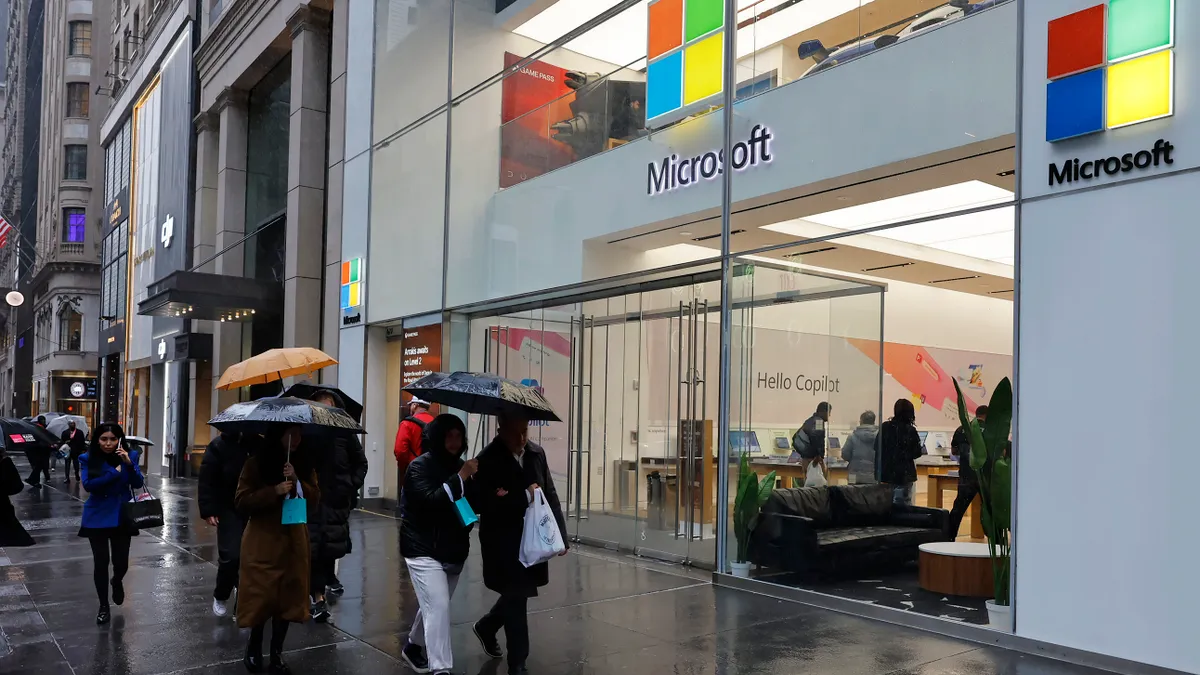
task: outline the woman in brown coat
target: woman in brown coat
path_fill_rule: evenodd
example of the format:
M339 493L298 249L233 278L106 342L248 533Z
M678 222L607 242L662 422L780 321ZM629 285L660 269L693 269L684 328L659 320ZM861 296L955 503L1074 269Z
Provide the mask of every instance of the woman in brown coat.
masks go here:
M282 525L285 498L303 496L310 515L320 499L316 477L311 461L300 448L300 426L280 426L268 433L261 450L245 462L235 497L235 508L248 519L242 541L239 575L240 583L236 612L239 627L252 629L244 661L249 672L261 672L263 667L262 646L266 622L271 619L270 672L277 674L291 673L281 656L289 623L302 623L308 620L310 608L308 592L310 582L309 539L307 524Z

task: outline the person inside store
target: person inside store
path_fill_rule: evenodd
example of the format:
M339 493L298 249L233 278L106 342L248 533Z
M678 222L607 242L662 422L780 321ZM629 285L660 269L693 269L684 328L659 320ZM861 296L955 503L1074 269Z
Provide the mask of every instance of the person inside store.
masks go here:
M865 484L876 483L876 438L879 432L879 428L876 424L876 414L872 411L865 411L860 415L859 424L851 434L841 452L842 459L848 462L848 483L853 484Z
M134 499L134 490L143 487L145 483L138 461L138 452L127 448L123 429L113 421L96 426L89 449L80 459L82 467L82 485L88 496L83 508L82 521L78 535L89 540L93 558L93 578L100 606L96 620L97 624L104 625L110 621L109 590L111 586L113 604L121 606L125 599L123 580L128 570L131 538L140 532L125 518L123 510L124 504ZM109 575L110 562L112 569L111 579Z
M923 455L923 447L915 423L915 408L911 400L903 397L895 402L892 418L881 425L878 441L880 446L878 454L880 463L879 474L880 482L894 486L893 500L895 504L913 505L913 490L917 477L915 460Z
M64 484L69 484L71 471L73 467L76 482L80 481L80 458L87 450L87 442L84 433L78 429L75 420L69 420L67 429L61 434L61 442L68 447L68 458L64 468Z
M497 437L480 453L478 470L470 488L473 498L472 503L480 517L479 539L481 548L485 587L501 595L490 611L472 626L487 656L498 659L503 655L496 637L500 629L504 629L507 646L509 675L527 674L526 661L530 651L527 616L527 599L538 596L538 588L549 584L548 562L526 568L519 559L525 512L540 485L561 532L563 542L567 541L565 521L543 449L528 439L529 420L517 415L498 416Z
M832 408L828 402L821 402L817 406L815 411L803 424L793 437L792 441L793 449L798 455L802 462L802 472L806 474L810 465L814 464L818 465L823 475L828 475L825 459L826 455L826 440L827 428Z
M42 486L42 476L44 475L45 484L49 484L51 479L50 472L50 459L54 449L40 441L25 444L25 451L27 459L32 467L32 471L29 477L25 482L31 486L37 488ZM46 420L44 416L39 415L34 423L44 429L46 428Z
M349 522L350 513L357 505L359 492L364 485L368 467L364 449L356 437L311 441L318 444L310 454L318 460L318 484L321 489L321 499L308 523L309 527L311 554L310 594L312 601L311 613L314 621L325 623L330 615L326 599L326 591L335 596L344 594L344 588L336 576L336 562L352 551ZM334 408L344 409L345 405L338 393L328 390L320 390L312 395L312 400Z
M957 493L950 515L947 531L948 538L956 539L966 510L979 492L977 476L970 464L971 439L969 430L965 427L960 426L953 435L951 445L952 453L957 459L959 466ZM989 407L982 405L976 409L976 419L982 428L986 421Z
M419 607L401 657L414 671L448 675L453 667L450 602L470 550L470 533L474 525L463 525L456 503L466 495L468 485L478 468L478 459L463 460L461 455L466 446L466 427L460 418L450 414L442 414L429 423L424 452L408 466L401 498L402 517L400 535L400 547L418 599Z
M269 666L271 674L286 675L292 671L282 659L283 647L290 623L305 623L310 617L310 552L309 531L306 523L284 524L285 498L302 498L309 519L320 500L316 473L306 447L301 441L301 426L280 424L270 427L262 444L245 462L235 495L235 508L247 518L240 556L238 599L236 611L238 627L251 629L243 663L250 673L263 671L262 649L266 623L272 623Z
M25 488L19 472L11 458L7 454L4 444L0 442L0 548L11 547L24 547L33 546L35 542L22 525L16 516L15 508L11 502L10 497L18 494Z
M432 422L434 418L430 411L430 403L414 397L406 406L407 415L400 421L394 447L394 453L398 465L401 490L408 465L422 453L422 436L427 425Z
M213 596L212 612L220 618L228 615L228 602L239 582L240 551L245 525L244 519L235 507L235 495L245 462L256 450L261 442L261 437L249 434L223 432L208 444L202 459L198 483L198 504L201 518L217 530L218 571Z

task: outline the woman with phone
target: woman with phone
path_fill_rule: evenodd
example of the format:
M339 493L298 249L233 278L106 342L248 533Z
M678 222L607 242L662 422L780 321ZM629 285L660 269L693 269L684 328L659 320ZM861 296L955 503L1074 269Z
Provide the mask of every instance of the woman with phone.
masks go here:
M311 516L320 499L315 471L301 446L301 426L281 424L270 429L259 451L245 461L234 500L235 507L247 520L241 547L237 617L239 627L252 629L243 663L248 671L255 673L263 671L262 647L267 621L272 623L269 669L272 674L285 675L292 671L282 660L283 645L290 623L303 623L310 619L310 543L306 518L288 517L294 509L284 505L288 499L300 499L301 513Z
M131 538L139 532L124 516L124 504L134 499L133 490L144 486L144 478L139 467L137 451L126 449L124 432L120 425L107 421L95 429L88 452L81 456L82 484L89 497L84 505L81 526L78 536L89 539L94 563L93 577L100 607L96 618L97 624L104 625L110 621L109 590L111 585L113 603L121 607L125 598L123 579L128 569ZM112 569L111 579L109 575L110 561Z

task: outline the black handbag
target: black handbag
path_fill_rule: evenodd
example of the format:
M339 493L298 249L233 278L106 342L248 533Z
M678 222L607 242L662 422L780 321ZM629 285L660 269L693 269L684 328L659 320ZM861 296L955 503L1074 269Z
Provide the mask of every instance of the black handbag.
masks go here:
M135 497L134 501L125 502L122 507L122 513L126 522L136 529L145 529L158 528L164 525L163 511L161 501L154 497L147 488L143 487L143 496L139 499Z

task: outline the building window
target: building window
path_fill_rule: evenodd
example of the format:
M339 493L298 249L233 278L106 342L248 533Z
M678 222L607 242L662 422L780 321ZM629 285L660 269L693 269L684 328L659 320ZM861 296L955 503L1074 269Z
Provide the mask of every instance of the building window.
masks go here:
M74 21L69 23L69 55L76 56L91 56L92 50L91 39L92 23L85 21Z
M67 117L83 118L87 118L89 114L89 83L81 82L67 84Z
M86 230L86 217L84 208L66 208L63 213L63 242L70 243L84 243Z
M82 351L82 316L73 306L67 305L62 310L59 315L59 349L69 351Z
M87 180L87 145L67 145L65 148L65 159L64 180Z

